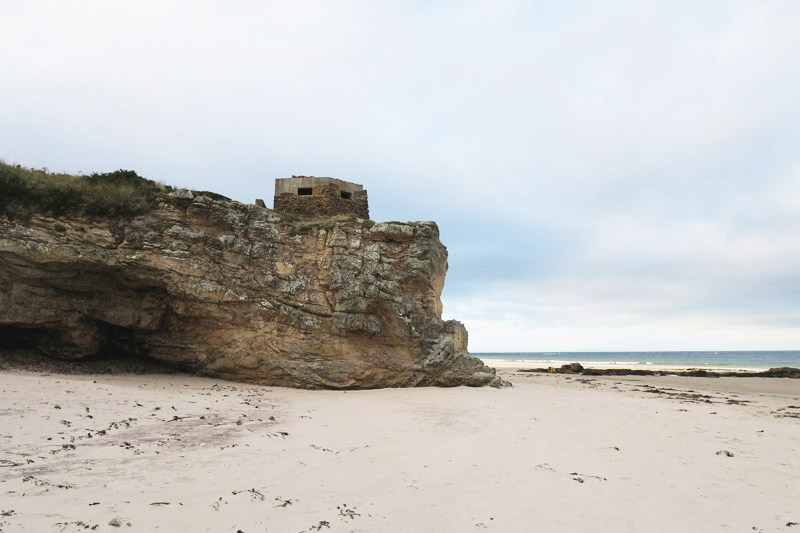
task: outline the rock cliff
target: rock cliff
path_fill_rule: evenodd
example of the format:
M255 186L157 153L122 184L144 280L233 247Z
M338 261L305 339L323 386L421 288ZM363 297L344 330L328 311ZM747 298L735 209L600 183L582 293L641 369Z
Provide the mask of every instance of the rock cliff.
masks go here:
M376 224L351 216L304 218L189 191L179 191L162 197L150 212L126 219L34 215L23 221L0 215L0 342L31 343L47 355L74 360L105 351L123 351L157 359L206 375L246 382L308 388L368 388L413 386L500 385L494 371L467 353L467 332L458 321L441 321L441 295L448 257L434 222Z

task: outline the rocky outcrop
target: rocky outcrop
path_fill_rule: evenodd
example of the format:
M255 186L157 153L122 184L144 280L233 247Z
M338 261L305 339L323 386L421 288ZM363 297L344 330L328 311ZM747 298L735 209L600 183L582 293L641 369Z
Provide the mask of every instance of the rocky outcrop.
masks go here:
M161 199L151 212L131 219L91 220L86 218L34 216L24 222L0 216L0 338L6 342L33 343L41 351L57 358L80 359L109 349L139 354L204 374L239 381L308 388L367 388L436 385L500 385L494 371L467 353L467 332L458 321L441 321L441 295L448 259L434 222L376 224L353 216L302 218L207 195L179 191Z
M580 363L574 362L575 363L566 364L559 367L548 367L547 371L548 373L569 374L578 374L584 372L584 367Z

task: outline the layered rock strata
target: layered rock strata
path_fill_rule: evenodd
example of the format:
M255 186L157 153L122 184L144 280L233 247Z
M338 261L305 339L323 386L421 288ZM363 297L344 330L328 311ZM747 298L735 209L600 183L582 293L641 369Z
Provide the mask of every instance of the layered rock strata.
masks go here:
M447 267L447 255L434 222L376 224L351 215L305 219L238 202L180 191L162 199L152 212L132 219L104 220L34 216L25 222L0 216L0 342L34 343L38 350L58 358L79 359L111 349L140 354L203 374L239 381L306 388L368 388L413 386L500 385L494 371L467 353L467 332L458 321L442 321L440 297Z

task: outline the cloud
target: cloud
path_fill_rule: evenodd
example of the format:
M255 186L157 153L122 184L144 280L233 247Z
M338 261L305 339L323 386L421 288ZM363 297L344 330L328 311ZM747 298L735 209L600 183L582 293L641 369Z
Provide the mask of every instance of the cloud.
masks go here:
M117 3L85 1L35 1L5 5L0 64L6 83L0 84L0 157L26 164L76 172L133 168L145 176L181 186L215 190L244 202L270 196L273 178L299 174L339 177L367 185L373 218L382 220L437 219L451 256L445 292L446 313L464 319L483 350L503 343L521 350L546 344L554 349L670 347L708 346L702 332L728 347L797 346L799 194L800 94L800 6L790 1L703 0L691 3L593 2L575 0L555 3L506 2L243 2L193 1Z

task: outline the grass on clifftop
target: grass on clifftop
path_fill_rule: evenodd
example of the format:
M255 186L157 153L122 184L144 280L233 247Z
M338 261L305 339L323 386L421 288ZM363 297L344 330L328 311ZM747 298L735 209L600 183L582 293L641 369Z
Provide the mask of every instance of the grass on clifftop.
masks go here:
M159 195L170 192L173 188L139 176L135 171L126 170L83 176L53 173L0 162L0 213L11 218L27 218L34 214L57 216L69 214L101 218L112 217L129 217L144 213L153 207Z

